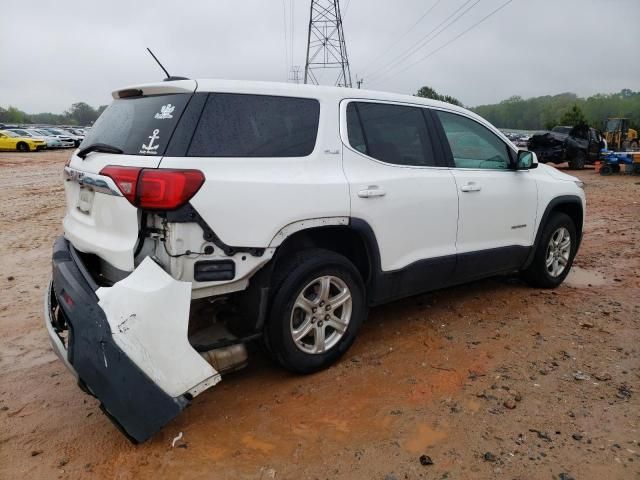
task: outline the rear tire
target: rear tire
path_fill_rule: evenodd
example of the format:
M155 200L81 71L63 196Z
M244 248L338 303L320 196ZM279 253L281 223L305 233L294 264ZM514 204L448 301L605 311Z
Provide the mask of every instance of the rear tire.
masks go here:
M267 350L280 365L293 372L306 374L315 372L330 366L348 350L368 312L362 279L357 269L347 258L328 250L314 248L299 252L279 266L274 274L274 285L275 289L268 321L264 331Z
M29 152L30 150L29 145L23 142L19 142L16 146L17 151L22 152Z
M611 165L607 164L600 166L600 174L603 176L610 176L613 172Z
M562 283L570 271L577 247L577 236L576 227L572 219L566 214L559 212L554 212L550 217L545 226L536 249L532 263L522 274L525 281L535 288L555 288Z
M577 151L575 155L569 162L569 168L575 170L579 169L583 169L585 165L585 159L586 157L584 152L580 150L578 151Z

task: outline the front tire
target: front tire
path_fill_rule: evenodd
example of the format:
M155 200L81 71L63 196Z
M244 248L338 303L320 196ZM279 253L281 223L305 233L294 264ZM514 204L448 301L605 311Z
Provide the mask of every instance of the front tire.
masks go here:
M575 155L569 162L569 167L570 169L579 170L584 168L585 164L585 159L586 157L584 152L580 150L578 151L577 151Z
M29 152L30 150L29 145L23 142L19 142L16 146L17 151L22 152Z
M349 349L367 313L367 308L362 279L357 269L348 259L331 251L320 249L309 249L298 253L278 267L274 275L275 290L268 322L265 328L265 339L268 350L279 364L291 371L304 374L316 372L331 365Z
M557 212L552 214L544 228L531 265L522 273L524 279L532 286L539 288L555 288L562 283L570 271L577 248L577 233L575 224L569 216L561 212Z

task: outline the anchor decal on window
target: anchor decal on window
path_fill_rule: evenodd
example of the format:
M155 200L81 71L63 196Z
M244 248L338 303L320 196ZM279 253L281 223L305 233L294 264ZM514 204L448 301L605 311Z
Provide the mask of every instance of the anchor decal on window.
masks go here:
M155 129L152 134L152 135L148 137L151 141L147 145L143 144L139 153L149 155L157 155L157 150L160 146L158 144L154 145L154 141L160 138L158 134L159 134L159 129Z

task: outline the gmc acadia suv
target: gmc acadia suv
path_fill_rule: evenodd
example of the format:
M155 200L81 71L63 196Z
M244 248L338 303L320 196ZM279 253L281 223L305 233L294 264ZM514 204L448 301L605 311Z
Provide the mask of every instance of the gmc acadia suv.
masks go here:
M143 442L186 407L192 398L218 382L223 374L247 364L246 343L259 338L276 361L293 372L310 373L329 366L350 347L371 306L431 290L499 274L518 272L534 287L554 288L566 278L581 240L586 202L580 180L538 163L534 153L517 150L497 129L475 114L452 105L413 97L353 89L250 82L179 80L120 89L63 170L67 204L63 235L53 243L53 276L45 301L46 324L55 350L84 390L100 399L104 411L133 441Z

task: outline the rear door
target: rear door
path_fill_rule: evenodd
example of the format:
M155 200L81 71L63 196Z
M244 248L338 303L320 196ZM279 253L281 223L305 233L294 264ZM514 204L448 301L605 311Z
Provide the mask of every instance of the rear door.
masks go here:
M458 262L456 272L458 280L470 279L521 266L532 243L537 212L537 183L529 171L516 171L509 168L515 151L499 136L477 120L452 112L435 110L435 116L440 122L445 142L450 151L451 169L459 195L459 213L457 229L457 240Z
M114 93L114 101L101 115L81 145L80 149L97 144L105 144L122 150L123 154L112 154L97 152L90 153L83 159L77 156L78 150L74 153L69 164L65 169L65 188L67 208L63 223L65 236L80 251L96 255L118 269L125 271L133 271L134 263L133 253L138 239L139 225L139 212L123 195L113 180L99 173L108 165L132 167L157 168L172 139L176 127L191 98L196 87L196 81L180 81L165 85L158 85L122 90Z
M455 265L458 201L455 183L450 171L440 162L441 156L435 148L433 133L428 127L430 119L425 117L426 109L416 106L384 102L344 100L342 104L341 136L344 144L343 155L344 170L350 186L351 218L365 221L374 232L378 246L383 277L394 278L380 294L386 299L410 294L446 283Z

